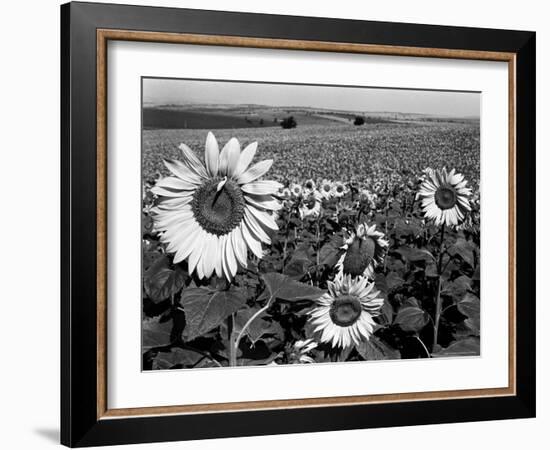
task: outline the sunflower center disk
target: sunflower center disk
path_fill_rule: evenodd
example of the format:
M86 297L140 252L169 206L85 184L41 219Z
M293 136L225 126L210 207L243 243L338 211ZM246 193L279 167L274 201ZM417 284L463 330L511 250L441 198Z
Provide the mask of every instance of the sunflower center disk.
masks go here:
M365 270L371 262L375 253L375 243L373 239L369 237L362 239L355 238L353 242L348 248L343 262L343 272L352 276L359 276L363 274Z
M438 207L443 210L448 209L454 207L457 201L457 195L455 189L450 186L442 186L436 191L435 196L435 201Z
M204 230L208 232L219 236L227 234L240 224L244 215L245 201L242 193L238 185L231 180L227 180L223 187L218 192L217 188L220 180L216 179L207 182L195 191L192 202L192 210L195 218Z
M352 325L359 319L362 310L360 301L355 296L343 296L336 299L332 304L330 310L330 316L333 322L334 323L342 327L347 327Z

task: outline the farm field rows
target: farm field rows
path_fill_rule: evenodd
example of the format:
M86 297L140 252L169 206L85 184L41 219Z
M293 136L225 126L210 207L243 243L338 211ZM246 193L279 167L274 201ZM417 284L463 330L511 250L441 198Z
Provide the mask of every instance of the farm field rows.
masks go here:
M279 127L228 129L213 130L222 145L234 136L238 137L243 148L250 142L257 141L262 157L274 159L275 163L270 173L273 178L286 185L295 182L302 182L309 178L317 180L326 178L346 182L356 182L367 187L376 183L391 184L416 179L425 167L454 167L475 183L479 178L479 125L455 123L428 123L420 125L403 123L369 124L358 127L349 124L305 125L287 131ZM161 158L180 158L178 146L183 141L202 158L204 137L209 130L172 129L168 130L143 130L143 158L144 178L150 180L159 174L168 175Z

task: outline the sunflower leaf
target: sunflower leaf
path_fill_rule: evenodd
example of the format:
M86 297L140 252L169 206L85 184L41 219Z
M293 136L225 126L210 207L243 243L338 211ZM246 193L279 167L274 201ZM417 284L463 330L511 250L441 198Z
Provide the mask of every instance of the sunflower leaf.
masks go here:
M293 257L289 263L285 266L284 273L286 275L293 279L297 280L303 277L306 272L311 265L311 261L308 259Z
M152 360L152 368L155 370L163 370L170 369L175 366L180 366L184 367L193 366L203 357L200 353L175 347L168 352L158 352Z
M144 275L144 288L147 296L156 303L166 299L175 294L184 286L187 277L184 271L177 265L171 269L168 258L162 255L148 268Z
M258 317L250 323L246 330L246 333L252 344L256 343L265 333L274 333L275 330L272 322L264 319L269 317L265 314ZM250 318L258 312L259 308L246 308L238 311L235 317L235 332L239 333Z
M338 261L340 254L341 250L338 245L336 241L341 241L341 237L337 239L333 239L322 246L320 250L320 263L329 266L334 266Z
M272 272L263 275L262 277L266 285L266 288L270 297L292 302L300 300L312 300L318 298L325 293L323 290L313 286L293 280L289 277L282 274Z
M386 277L386 284L389 291L399 287L404 284L405 281L394 271L390 271Z
M480 301L478 297L470 293L466 293L466 295L457 303L457 307L460 312L468 318L467 321L468 321L467 325L473 330L479 330L480 326Z
M380 273L375 274L375 283L376 289L378 289L384 301L383 305L381 307L381 313L382 313L380 317L384 319L383 322L385 324L391 324L393 317L393 308L388 298L388 292L387 277Z
M367 360L376 360L399 359L402 357L399 351L391 347L382 340L373 334L368 341L364 341L359 345L355 347L363 359Z
M435 357L458 356L480 356L480 339L477 337L467 337L467 338L453 342L447 347L440 350L439 352L433 354L431 355Z
M241 289L233 287L228 290L220 291L202 288L186 289L182 293L180 302L184 310L186 319L186 326L184 334L187 341L192 340L206 333L221 324L227 317L240 309L246 303L246 293Z
M442 295L446 295L451 297L454 299L458 299L463 298L471 287L471 280L467 275L462 275L452 281L444 282L443 284L443 288L441 292Z
M460 238L448 249L448 253L453 256L458 256L471 267L473 268L475 264L475 254L476 245L472 242L466 240L462 238Z
M427 249L417 248L405 246L402 246L396 251L401 254L405 260L413 262L423 261L435 261L434 256Z
M417 332L421 330L429 321L429 317L427 313L423 310L416 306L405 306L400 309L394 321L394 323L398 324L404 331L412 331Z
M173 321L169 320L165 322L160 322L160 317L143 320L142 331L142 345L143 351L147 351L153 348L166 346L172 344L171 335L173 327Z

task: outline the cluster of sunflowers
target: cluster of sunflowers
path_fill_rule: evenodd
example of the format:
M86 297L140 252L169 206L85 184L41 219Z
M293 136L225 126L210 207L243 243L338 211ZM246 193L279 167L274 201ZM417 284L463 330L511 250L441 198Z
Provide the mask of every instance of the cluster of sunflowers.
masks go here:
M282 199L287 206L293 202L299 202L300 205L298 209L301 218L310 217L318 217L321 211L322 201L329 201L332 199L340 199L346 196L350 191L350 187L341 181L333 181L324 179L317 182L312 179L308 179L303 184L297 183L291 183L289 187L282 188L277 192L278 198ZM358 203L367 202L373 210L374 209L378 198L377 194L372 192L366 188L361 188L358 192ZM375 185L375 189L380 187Z
M380 325L376 320L389 300L376 286L377 274L386 271L385 262L390 247L387 218L383 230L375 222L381 187L368 188L323 179L283 185L279 182L263 179L273 165L273 159L253 163L258 143L251 143L242 150L238 140L232 137L221 149L213 134L208 132L204 154L204 164L186 144L180 144L181 160L164 160L171 175L158 180L150 190L154 197L153 204L146 212L152 220L151 236L158 238L160 251L170 263L163 266L162 286L164 295L171 298L173 310L185 316L187 326L196 320L190 302L174 300L175 296L203 295L206 309L219 292L238 292L244 297L235 308L222 304L225 322L201 315L201 321L210 324L202 334L228 335L222 356L213 356L214 350L209 347L208 356L216 365L236 365L246 352L241 345L243 336L249 336L249 348L262 336L261 331L252 339L251 328L263 321L266 334L278 334L280 342L271 359L262 363L308 363L325 360L311 355L322 346L328 346L328 352L347 352L368 342ZM420 204L423 222L439 228L441 253L446 230L455 230L470 217L472 192L462 174L444 169L438 170L427 169L419 178L411 203ZM274 308L278 299L284 301L307 302L303 320L297 319L304 332L279 328L274 332L274 318L285 313L285 307ZM438 283L434 300L434 350L438 341L437 331L442 310L441 288L443 268L440 259L437 269ZM146 271L145 292L150 292L158 274ZM272 272L285 278L276 290L269 281ZM251 311L238 328L237 316L245 310ZM182 336L197 338L198 333L185 334L185 325ZM189 342L178 340L186 349ZM267 298L261 309L257 303ZM179 272L180 282L174 282Z

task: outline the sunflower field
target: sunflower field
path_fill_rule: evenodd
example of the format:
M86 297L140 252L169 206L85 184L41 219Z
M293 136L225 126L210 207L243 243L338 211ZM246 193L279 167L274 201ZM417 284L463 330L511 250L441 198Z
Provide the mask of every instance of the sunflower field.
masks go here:
M340 125L299 127L287 131L278 127L222 130L174 130L147 130L143 131L142 298L142 368L146 370L319 363L392 359L473 356L480 355L480 273L479 126L475 123L450 123Z

